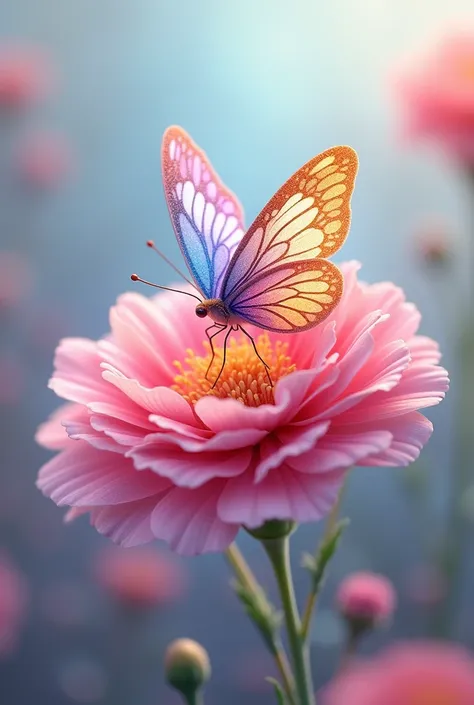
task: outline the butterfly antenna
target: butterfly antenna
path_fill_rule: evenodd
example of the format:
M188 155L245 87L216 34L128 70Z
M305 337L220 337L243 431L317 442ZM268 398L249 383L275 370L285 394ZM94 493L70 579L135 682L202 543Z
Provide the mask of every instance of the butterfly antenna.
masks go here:
M191 280L186 277L172 262L172 261L167 258L165 254L160 251L152 240L148 240L146 244L151 249L155 251L174 271L195 289L197 290L196 287Z
M191 293L160 285L150 282L141 278L136 274L132 274L130 278L133 281L138 281L147 285L160 289L170 291L187 295L194 298L200 302L201 302L201 298Z

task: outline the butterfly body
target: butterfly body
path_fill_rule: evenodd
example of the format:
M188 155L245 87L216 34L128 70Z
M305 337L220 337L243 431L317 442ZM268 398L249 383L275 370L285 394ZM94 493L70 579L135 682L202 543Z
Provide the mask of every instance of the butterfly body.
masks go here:
M247 230L244 225L242 207L233 193L221 182L204 153L181 127L169 127L165 133L162 148L162 166L164 190L170 215L178 242L201 300L194 310L199 318L209 317L214 324L205 330L214 353L212 338L227 329L224 341L224 364L227 339L232 330L240 330L250 338L258 356L254 341L242 326L248 324L279 333L291 333L305 331L321 323L334 309L342 296L343 278L339 269L327 258L340 249L348 233L350 224L350 201L358 166L357 154L350 147L342 146L329 149L307 162L277 191Z
M239 325L245 322L244 320L233 313L222 299L214 299L204 300L196 306L196 314L200 319L208 316L216 323L222 325Z

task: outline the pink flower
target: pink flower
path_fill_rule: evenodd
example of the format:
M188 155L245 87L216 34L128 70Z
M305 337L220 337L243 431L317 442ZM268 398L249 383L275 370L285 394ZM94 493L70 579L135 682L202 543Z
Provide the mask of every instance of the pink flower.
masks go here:
M347 470L354 465L405 466L416 458L432 433L432 424L417 410L439 403L448 387L447 371L437 365L440 356L436 342L416 334L421 315L413 305L405 302L402 291L389 282L370 286L357 282L357 263L345 265L345 295L330 319L307 333L280 336L249 328L263 357L271 363L272 389L248 339L235 337L230 345L225 369L213 391L204 376L211 355L204 336L205 322L197 318L186 296L165 293L151 300L137 293L124 294L110 312L111 335L98 342L85 339L65 339L58 347L50 388L71 403L57 411L38 431L37 440L46 447L61 452L41 469L37 486L60 506L71 506L69 519L88 512L95 529L127 547L162 538L180 553L193 554L226 549L242 525L255 528L270 519L291 519L297 522L317 521L331 509Z
M100 584L119 601L136 606L151 607L174 601L182 596L184 589L184 576L178 565L172 559L157 551L147 547L131 549L123 549L115 547L110 547L98 555L95 567L96 576Z
M24 46L7 45L0 48L0 106L15 108L23 107L43 96L49 87L51 82L50 72L43 55L36 49Z
M346 671L324 691L323 705L414 705L472 705L474 701L474 657L461 647L427 642L410 642L393 646L370 662L355 665Z
M401 70L397 83L397 89L406 112L408 135L414 138L427 137L439 142L451 154L470 164L474 162L474 34L463 34L445 37L427 56L411 60L407 67Z
M24 578L12 563L6 554L0 553L0 658L7 656L16 648L19 636L24 619L26 610L27 596L27 588Z
M368 620L373 623L388 619L392 615L396 605L396 595L392 583L384 576L368 572L358 572L350 575L343 580L339 587L336 598L338 608L342 615L350 620Z
M64 138L57 135L37 134L28 137L20 146L17 157L18 161L17 167L22 178L28 183L40 188L50 188L61 182L70 170L71 164L71 158L68 146Z

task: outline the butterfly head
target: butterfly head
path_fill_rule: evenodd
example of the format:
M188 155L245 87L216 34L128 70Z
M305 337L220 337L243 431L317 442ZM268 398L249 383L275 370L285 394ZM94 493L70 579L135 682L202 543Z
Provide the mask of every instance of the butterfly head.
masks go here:
M201 303L196 306L195 311L197 317L201 318L205 318L208 314L208 308L203 304L205 303Z
M226 326L237 322L234 315L233 317L231 312L222 299L217 298L215 299L205 299L196 305L195 312L196 316L200 318L204 318L208 316L217 324Z

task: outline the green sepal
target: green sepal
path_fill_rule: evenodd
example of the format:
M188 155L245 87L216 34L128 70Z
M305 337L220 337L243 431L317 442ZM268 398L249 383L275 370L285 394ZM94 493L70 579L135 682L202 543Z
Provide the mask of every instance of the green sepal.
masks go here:
M273 656L276 654L279 641L279 631L282 619L281 614L271 605L261 587L258 592L250 591L238 581L233 581L232 585L246 612L262 636L267 647Z
M272 684L274 689L277 700L278 705L287 705L287 701L283 690L281 685L275 678L271 677L267 677L265 680L271 684Z
M312 580L312 591L316 596L321 589L326 575L326 571L329 563L338 548L343 532L349 523L349 519L343 519L338 522L330 533L322 539L315 556L307 553L303 554L302 565L310 572Z

